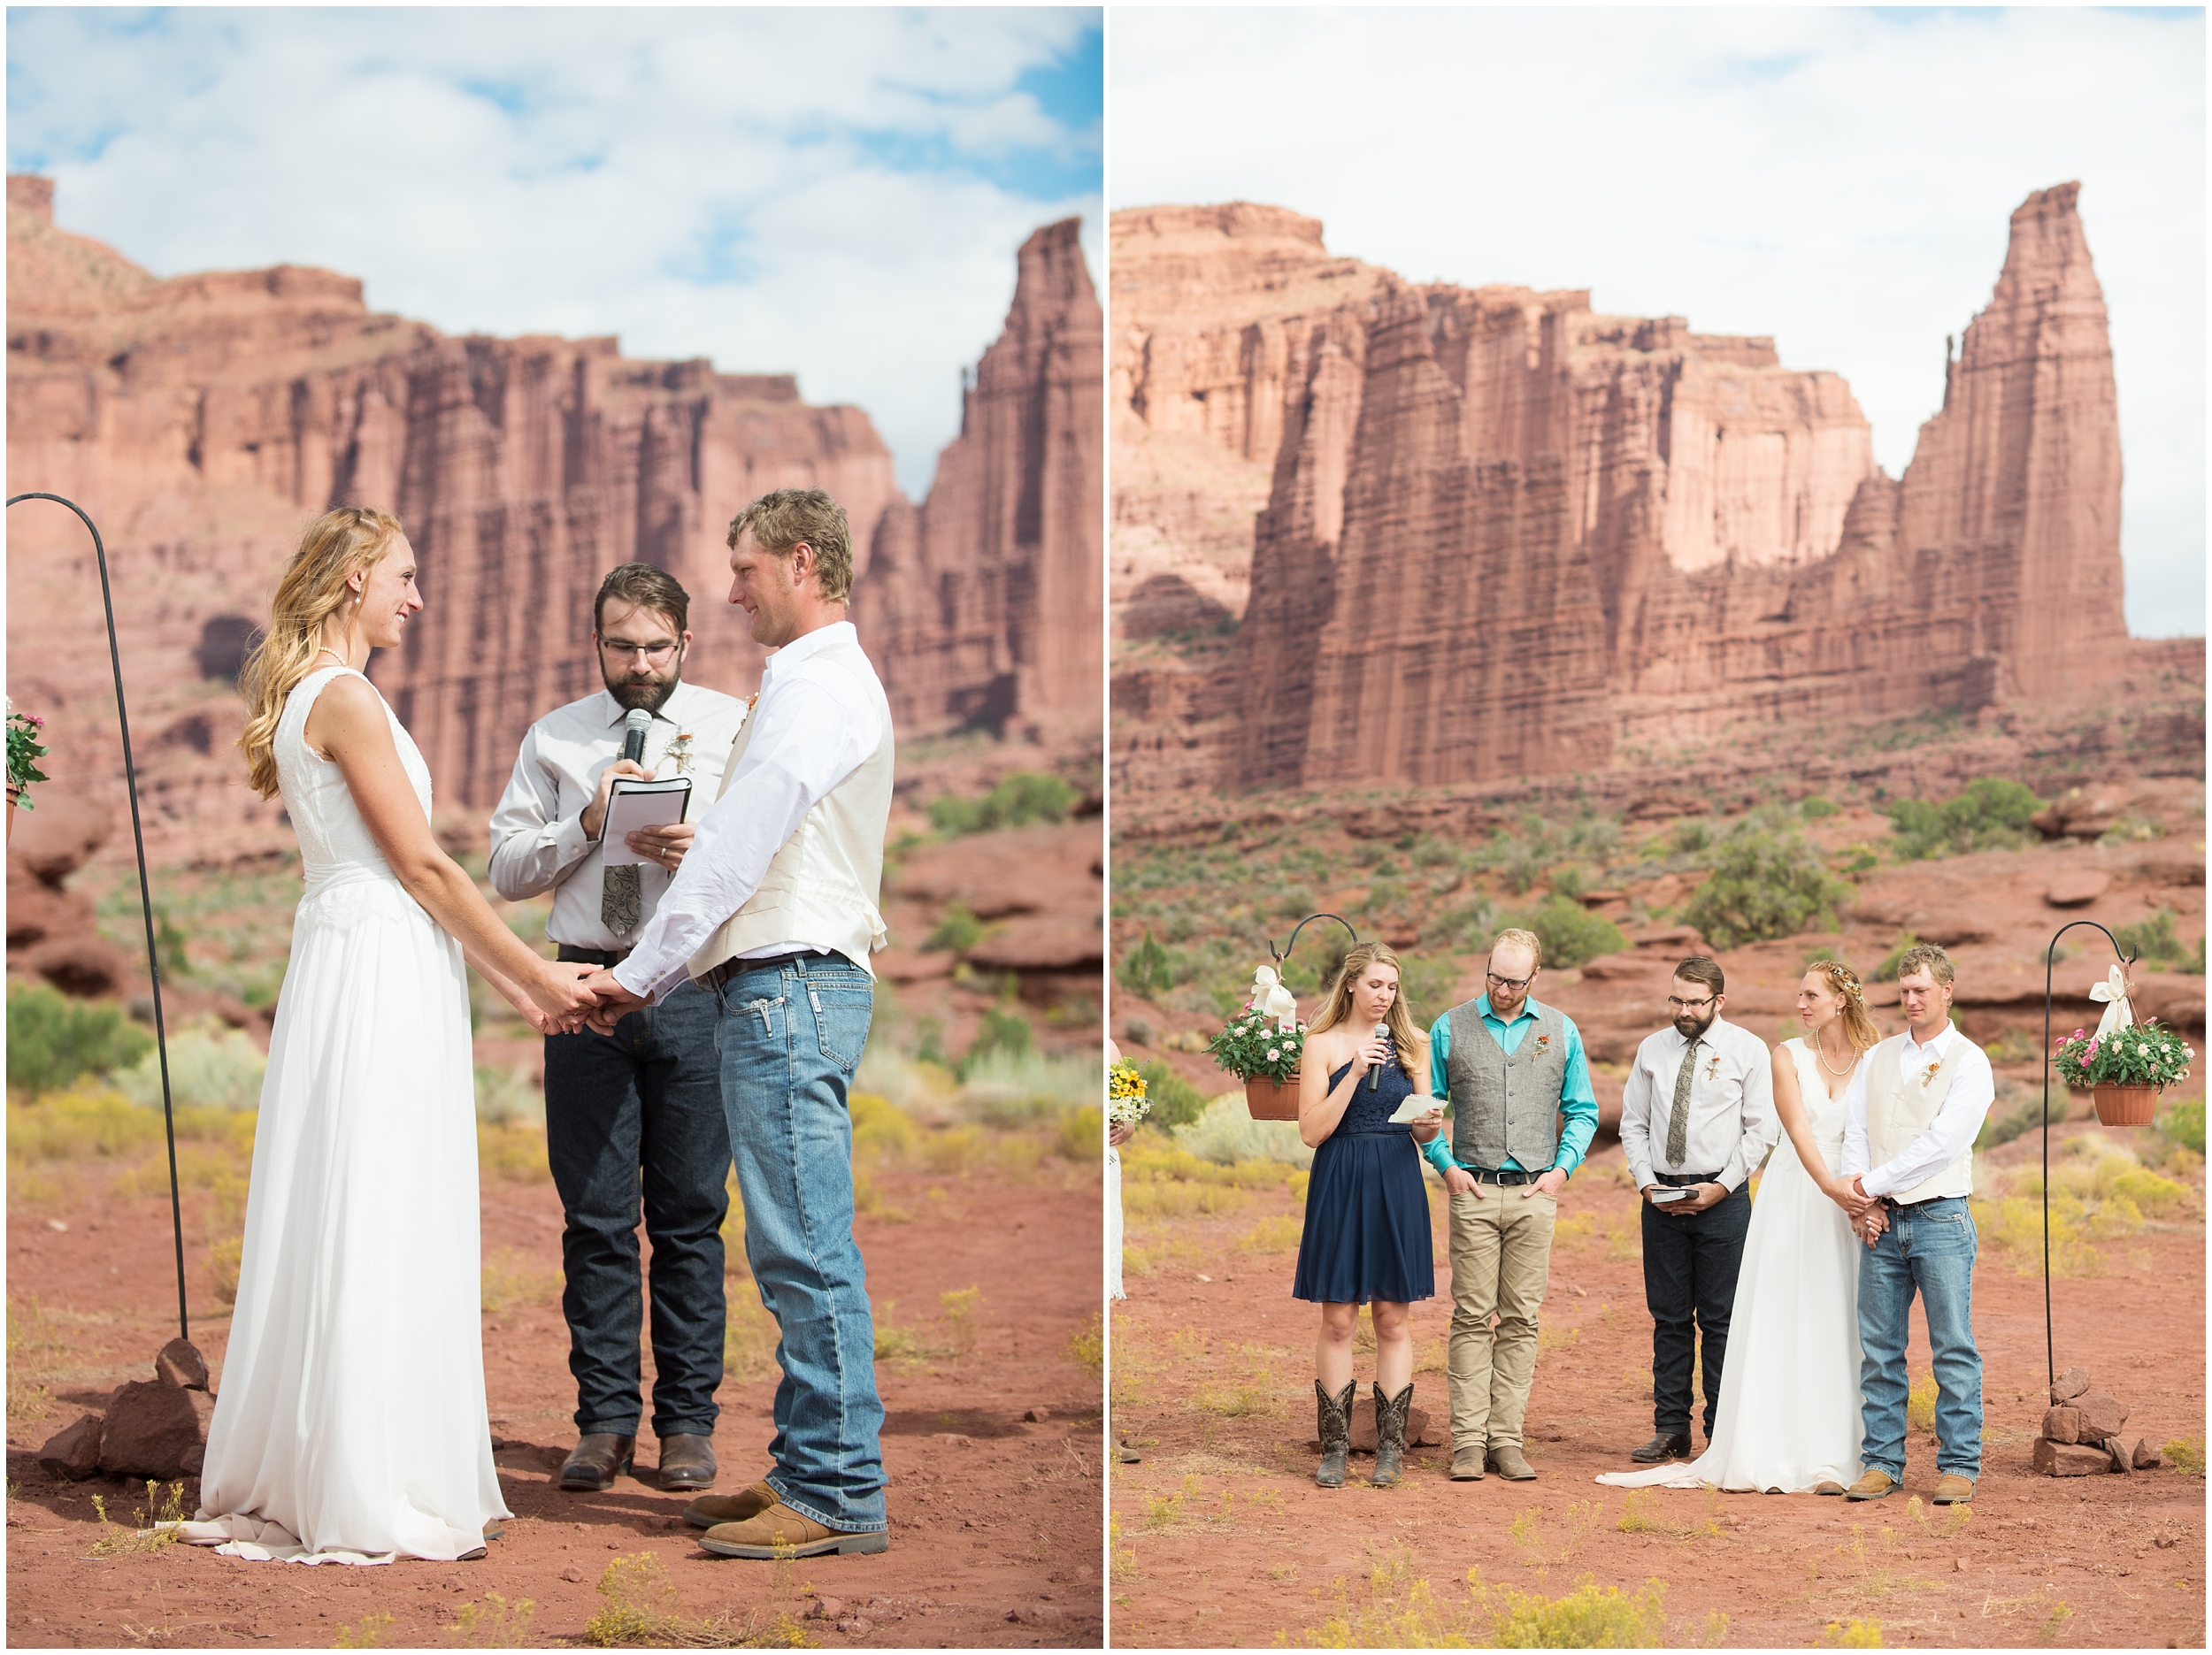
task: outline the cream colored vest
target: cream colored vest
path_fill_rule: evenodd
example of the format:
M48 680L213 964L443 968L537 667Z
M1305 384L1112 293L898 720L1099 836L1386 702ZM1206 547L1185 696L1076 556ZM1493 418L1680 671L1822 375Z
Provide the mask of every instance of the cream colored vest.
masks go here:
M1924 1065L1909 1074L1903 1073L1904 1034L1878 1043L1869 1056L1866 1085L1870 1166L1879 1167L1905 1151L1934 1120L1947 1097L1962 1054L1976 1048L1954 1025L1947 1056L1931 1077ZM1971 1186L1971 1144L1954 1161L1913 1187L1892 1192L1893 1200L1908 1205Z
M887 946L887 932L879 907L884 842L893 789L895 749L890 709L879 681L864 653L855 643L841 641L810 658L852 675L863 686L881 732L876 748L860 766L810 809L794 835L773 856L757 890L687 963L695 980L726 960L755 949L793 941L832 948L868 969L868 954ZM726 762L717 799L728 791L757 724L749 716Z

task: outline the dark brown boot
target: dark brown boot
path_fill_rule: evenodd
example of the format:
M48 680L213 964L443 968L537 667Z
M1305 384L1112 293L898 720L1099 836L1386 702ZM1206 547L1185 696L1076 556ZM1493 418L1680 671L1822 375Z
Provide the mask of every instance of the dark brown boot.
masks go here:
M1324 1487L1342 1487L1350 1445L1350 1415L1356 1382L1348 1382L1340 1395L1333 1398L1317 1379L1315 1383L1323 1459L1315 1476L1317 1484Z
M571 1491L603 1491L612 1488L617 1478L632 1468L635 1441L634 1435L589 1433L583 1436L558 1473L558 1487Z
M668 1491L696 1492L712 1489L718 1471L710 1437L702 1434L677 1434L661 1440L657 1473L659 1486Z
M1372 1486L1384 1487L1395 1485L1401 1480L1408 1415L1414 1387L1409 1382L1395 1398L1387 1398L1379 1384L1374 1386L1378 1436L1375 1470L1371 1480Z

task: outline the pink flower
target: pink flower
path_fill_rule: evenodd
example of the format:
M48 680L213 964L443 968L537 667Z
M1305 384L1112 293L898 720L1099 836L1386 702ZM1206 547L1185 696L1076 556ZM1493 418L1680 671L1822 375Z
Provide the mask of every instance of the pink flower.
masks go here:
M2100 1043L2096 1040L2093 1039L2087 1043L2084 1054L2085 1060L2093 1060L2098 1051Z
M1268 1059L1271 1061L1279 1060L1279 1048L1270 1047L1267 1053Z

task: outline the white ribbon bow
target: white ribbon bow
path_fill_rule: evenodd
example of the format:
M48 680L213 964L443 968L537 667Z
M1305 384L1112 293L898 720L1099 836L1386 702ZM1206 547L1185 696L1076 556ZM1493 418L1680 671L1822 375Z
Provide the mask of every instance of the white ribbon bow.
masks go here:
M1276 972L1271 967L1263 966L1256 969L1248 1005L1276 1021L1280 1031L1288 1032L1294 1029L1297 1017L1297 1003L1294 996L1282 986Z
M2096 1032L2096 1038L2101 1041L2112 1033L2134 1023L2127 981L2123 969L2116 964L2109 969L2107 980L2093 985L2090 992L2092 1001L2106 1003L2106 1008Z

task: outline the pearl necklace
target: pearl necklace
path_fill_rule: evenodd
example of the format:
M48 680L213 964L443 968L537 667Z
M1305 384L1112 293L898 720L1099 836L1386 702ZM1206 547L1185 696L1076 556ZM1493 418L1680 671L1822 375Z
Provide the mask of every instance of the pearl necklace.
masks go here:
M1855 1063L1855 1054L1853 1062L1839 1069L1834 1068L1828 1063L1821 1044L1820 1035L1816 1034L1812 1043L1817 1060L1824 1071L1839 1077L1849 1075Z

